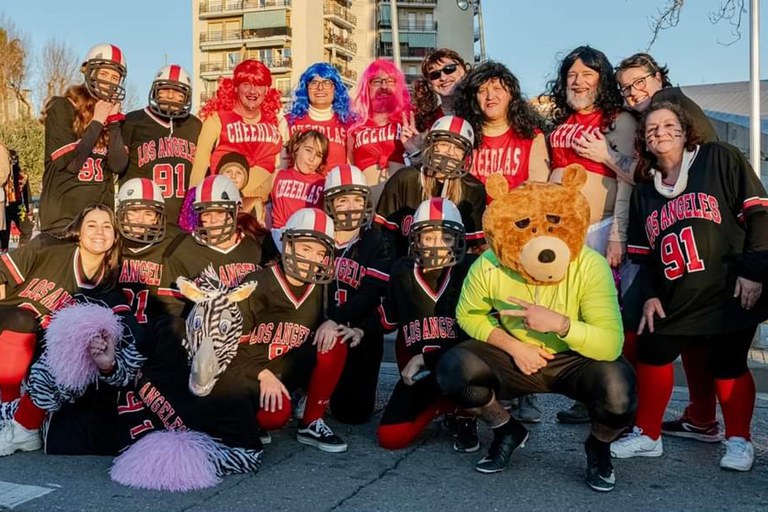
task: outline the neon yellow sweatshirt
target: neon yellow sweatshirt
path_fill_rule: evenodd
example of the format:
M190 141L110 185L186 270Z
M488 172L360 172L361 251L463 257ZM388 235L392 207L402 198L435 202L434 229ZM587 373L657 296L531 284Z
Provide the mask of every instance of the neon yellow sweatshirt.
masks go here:
M553 353L571 350L595 360L613 361L621 355L623 343L623 330L616 289L610 268L605 258L585 245L577 259L570 263L564 280L554 285L530 285L516 272L501 265L492 250L487 250L471 267L463 286L456 313L459 324L470 337L482 341L487 341L490 334L496 327L501 327L520 341L543 347ZM503 316L499 318L495 311L519 308L508 301L506 297L513 297L551 309L569 317L571 321L570 330L564 338L554 333L541 333L526 329L519 317Z

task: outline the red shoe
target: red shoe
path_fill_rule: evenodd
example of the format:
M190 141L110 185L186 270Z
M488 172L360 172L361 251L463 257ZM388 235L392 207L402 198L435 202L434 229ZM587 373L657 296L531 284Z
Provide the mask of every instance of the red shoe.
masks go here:
M698 441L710 443L717 443L723 441L723 433L721 432L719 424L717 420L703 424L694 423L687 415L683 414L680 418L662 423L662 432L667 435L678 437L693 439Z

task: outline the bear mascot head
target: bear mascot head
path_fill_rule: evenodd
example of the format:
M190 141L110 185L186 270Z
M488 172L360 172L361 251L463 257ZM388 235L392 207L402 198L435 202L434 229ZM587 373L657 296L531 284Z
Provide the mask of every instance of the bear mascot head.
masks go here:
M486 185L488 194L493 200L483 215L483 227L486 239L501 264L516 271L530 284L556 284L565 278L569 263L577 258L584 244L590 217L589 204L580 191L586 180L586 172L581 165L570 165L563 170L562 184L550 183L526 182L509 192L506 179L500 175L491 175Z

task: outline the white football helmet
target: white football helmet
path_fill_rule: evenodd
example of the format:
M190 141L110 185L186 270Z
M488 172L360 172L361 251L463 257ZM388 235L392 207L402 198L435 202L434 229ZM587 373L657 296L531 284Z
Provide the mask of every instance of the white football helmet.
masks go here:
M325 212L315 208L303 208L292 214L285 225L282 237L283 247L282 261L286 275L307 283L313 283L324 284L332 281L335 273L334 253L335 245L334 239L335 235L333 221ZM296 249L296 243L304 241L317 242L324 246L326 253L325 258L319 262L297 254Z
M200 220L192 235L199 243L210 246L216 246L228 240L236 233L237 225L237 217L242 204L242 200L239 192L232 180L222 175L207 176L201 184L196 187L194 200L192 205L195 212L200 215L209 211L224 211L228 213L223 225L203 226Z
M472 155L474 143L474 130L468 121L456 116L444 116L434 122L424 140L424 156L422 166L422 172L428 176L441 176L449 179L461 177L468 173L471 166ZM435 152L436 145L450 143L463 150L463 158L459 159L445 154L439 154Z
M117 46L109 44L98 44L89 50L81 66L85 81L85 85L89 93L97 99L112 102L122 101L125 97L124 81L127 74L127 68L123 52ZM117 84L98 78L98 71L103 68L115 70L119 73L120 78Z
M372 221L374 209L371 196L371 190L363 173L355 165L343 164L333 168L326 177L324 188L324 211L333 219L335 229L339 231L351 231L368 225ZM354 194L362 197L364 202L363 209L336 211L334 204L334 199L345 194Z
M192 100L192 82L190 77L186 71L180 66L176 64L171 64L160 69L153 80L149 95L148 107L154 113L160 116L171 119L186 117L190 112ZM160 91L164 89L171 89L182 93L184 97L182 101L178 102L160 98Z
M466 243L465 230L460 212L453 202L440 196L425 201L420 204L415 213L409 234L409 255L424 269L429 270L456 265L462 261L466 254ZM452 243L446 243L446 238L452 238Z
M128 180L120 187L117 197L116 213L118 229L122 237L127 240L144 244L152 244L160 241L164 238L166 229L166 216L164 200L160 188L150 180L145 178L133 178ZM139 211L150 210L157 214L157 221L153 224L149 224L129 218L129 212Z

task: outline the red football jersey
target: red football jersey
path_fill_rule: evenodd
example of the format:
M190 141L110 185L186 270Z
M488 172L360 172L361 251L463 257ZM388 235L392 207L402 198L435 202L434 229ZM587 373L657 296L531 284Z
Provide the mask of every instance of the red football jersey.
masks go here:
M322 209L323 199L324 177L318 173L304 174L295 169L291 168L280 171L275 178L271 192L272 204L272 228L282 228L292 213L302 208L311 207Z
M331 119L318 121L312 119L308 114L298 119L290 117L288 121L291 136L298 131L303 131L312 129L322 133L328 138L328 155L325 169L329 170L336 166L346 164L347 162L347 128L334 113Z
M480 147L474 150L471 174L484 184L491 174L500 173L506 178L511 189L516 187L529 178L530 155L533 139L521 138L511 126L505 133L497 136L487 136L483 135Z
M400 140L401 134L401 124L392 122L379 127L370 120L368 122L355 128L352 132L352 137L353 164L363 170L377 164L382 169L387 168L389 162L404 163L404 147Z
M275 171L275 163L276 157L282 149L283 143L277 124L266 123L247 124L240 115L231 110L217 112L221 122L221 130L217 144L211 156L210 169L216 169L220 158L225 154L232 152L237 152L245 156L250 167L259 166L271 173Z
M565 122L558 126L549 136L553 169L562 168L575 163L583 165L588 172L615 178L615 172L606 166L586 158L578 156L573 148L573 141L586 134L594 134L601 131L603 116L601 110L585 114L575 113L568 117Z

